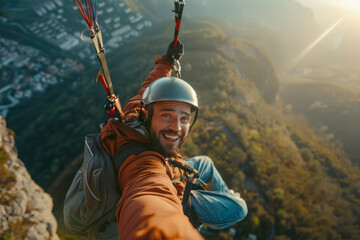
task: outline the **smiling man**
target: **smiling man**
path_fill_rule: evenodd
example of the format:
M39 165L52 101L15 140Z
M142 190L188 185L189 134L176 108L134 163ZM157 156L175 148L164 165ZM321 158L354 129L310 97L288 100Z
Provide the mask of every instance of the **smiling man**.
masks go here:
M180 42L177 48L173 48L171 43L165 56L155 58L155 68L144 81L137 95L127 102L124 109L125 118L123 122L116 119L109 119L106 125L102 127L100 134L101 141L104 148L113 158L114 163L118 176L118 183L122 196L119 202L116 214L120 239L203 239L184 214L182 203L185 187L185 180L189 174L182 169L192 167L200 173L197 183L204 185L209 184L213 186L212 192L201 190L192 190L191 195L194 214L198 220L215 229L225 228L244 218L247 213L246 203L238 196L231 193L210 159L206 157L197 157L184 161L180 153L181 148L197 118L199 109L197 95L193 88L186 82L178 78L170 77L173 59L180 59L183 54L183 46Z
M189 131L190 125L191 113L191 109L190 105L180 102L171 101L167 102L158 102L154 104L153 115L151 120L150 137L152 143L153 149L159 152L165 157L173 157L180 154L180 150L186 138Z

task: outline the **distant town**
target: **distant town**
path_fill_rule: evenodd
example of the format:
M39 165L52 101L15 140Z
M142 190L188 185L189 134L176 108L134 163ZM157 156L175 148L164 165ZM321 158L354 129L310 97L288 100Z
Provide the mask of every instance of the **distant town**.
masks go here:
M5 119L10 109L24 100L45 91L47 87L51 86L63 81L66 75L76 72L80 72L84 70L84 64L98 64L92 45L81 42L80 37L81 32L87 33L85 23L80 14L76 5L64 4L63 0L50 0L34 4L33 8L26 9L26 11L31 11L36 20L24 23L10 22L5 16L0 16L0 26L15 26L24 34L40 38L51 44L60 51L70 52L77 55L77 58L65 57L56 57L48 55L45 49L41 49L37 47L25 44L19 39L13 39L2 35L0 38L0 113ZM145 19L141 13L134 13L124 2L119 1L110 3L100 2L97 7L97 14L100 26L103 32L104 45L107 53L117 48L130 39L139 37L144 29L152 26L152 22Z
M6 118L9 108L16 106L23 98L31 98L35 92L44 92L49 85L54 85L63 80L62 78L67 74L74 71L78 72L84 70L84 65L83 64L69 58L61 59L56 59L54 62L42 55L40 51L29 46L20 45L17 41L0 37L0 77L1 81L0 96L1 103L0 107L1 115Z

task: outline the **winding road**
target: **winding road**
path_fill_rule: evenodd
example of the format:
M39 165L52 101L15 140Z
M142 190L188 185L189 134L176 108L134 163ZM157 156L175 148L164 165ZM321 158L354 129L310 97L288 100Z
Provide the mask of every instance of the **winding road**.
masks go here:
M7 92L6 97L12 103L4 105L0 105L0 108L1 114L5 119L9 109L17 105L20 101L14 97L12 95L11 97L10 91L13 87L13 86L19 82L18 75L16 69L12 68L14 74L13 79L15 79L16 80L12 83L5 86L0 89L0 94Z

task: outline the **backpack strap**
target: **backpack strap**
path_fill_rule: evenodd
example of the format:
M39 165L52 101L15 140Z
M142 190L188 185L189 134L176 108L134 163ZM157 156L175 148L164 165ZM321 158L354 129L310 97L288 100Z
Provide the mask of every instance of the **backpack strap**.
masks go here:
M137 155L145 151L149 151L150 149L151 148L147 145L143 143L137 142L131 142L133 143L128 143L122 146L115 154L113 158L113 162L116 175L117 179L118 177L119 171L126 159L132 155Z

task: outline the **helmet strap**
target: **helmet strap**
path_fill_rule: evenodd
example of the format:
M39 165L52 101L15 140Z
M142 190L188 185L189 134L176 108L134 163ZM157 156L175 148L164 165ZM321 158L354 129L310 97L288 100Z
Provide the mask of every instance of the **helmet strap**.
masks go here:
M189 129L189 134L191 130L197 120L199 114L199 110L195 110L195 112L193 120Z
M145 114L143 114L145 111L147 116L139 120L143 122L146 129L149 130L150 130L151 124L151 120L153 113L153 104L150 104L146 106L142 103L141 109L141 111L143 106L144 107L144 111L142 111L142 116L143 115Z
M143 121L144 117L144 113L145 109L143 111L144 104L142 101L140 104L140 111L138 117L137 121L138 120L139 121Z

